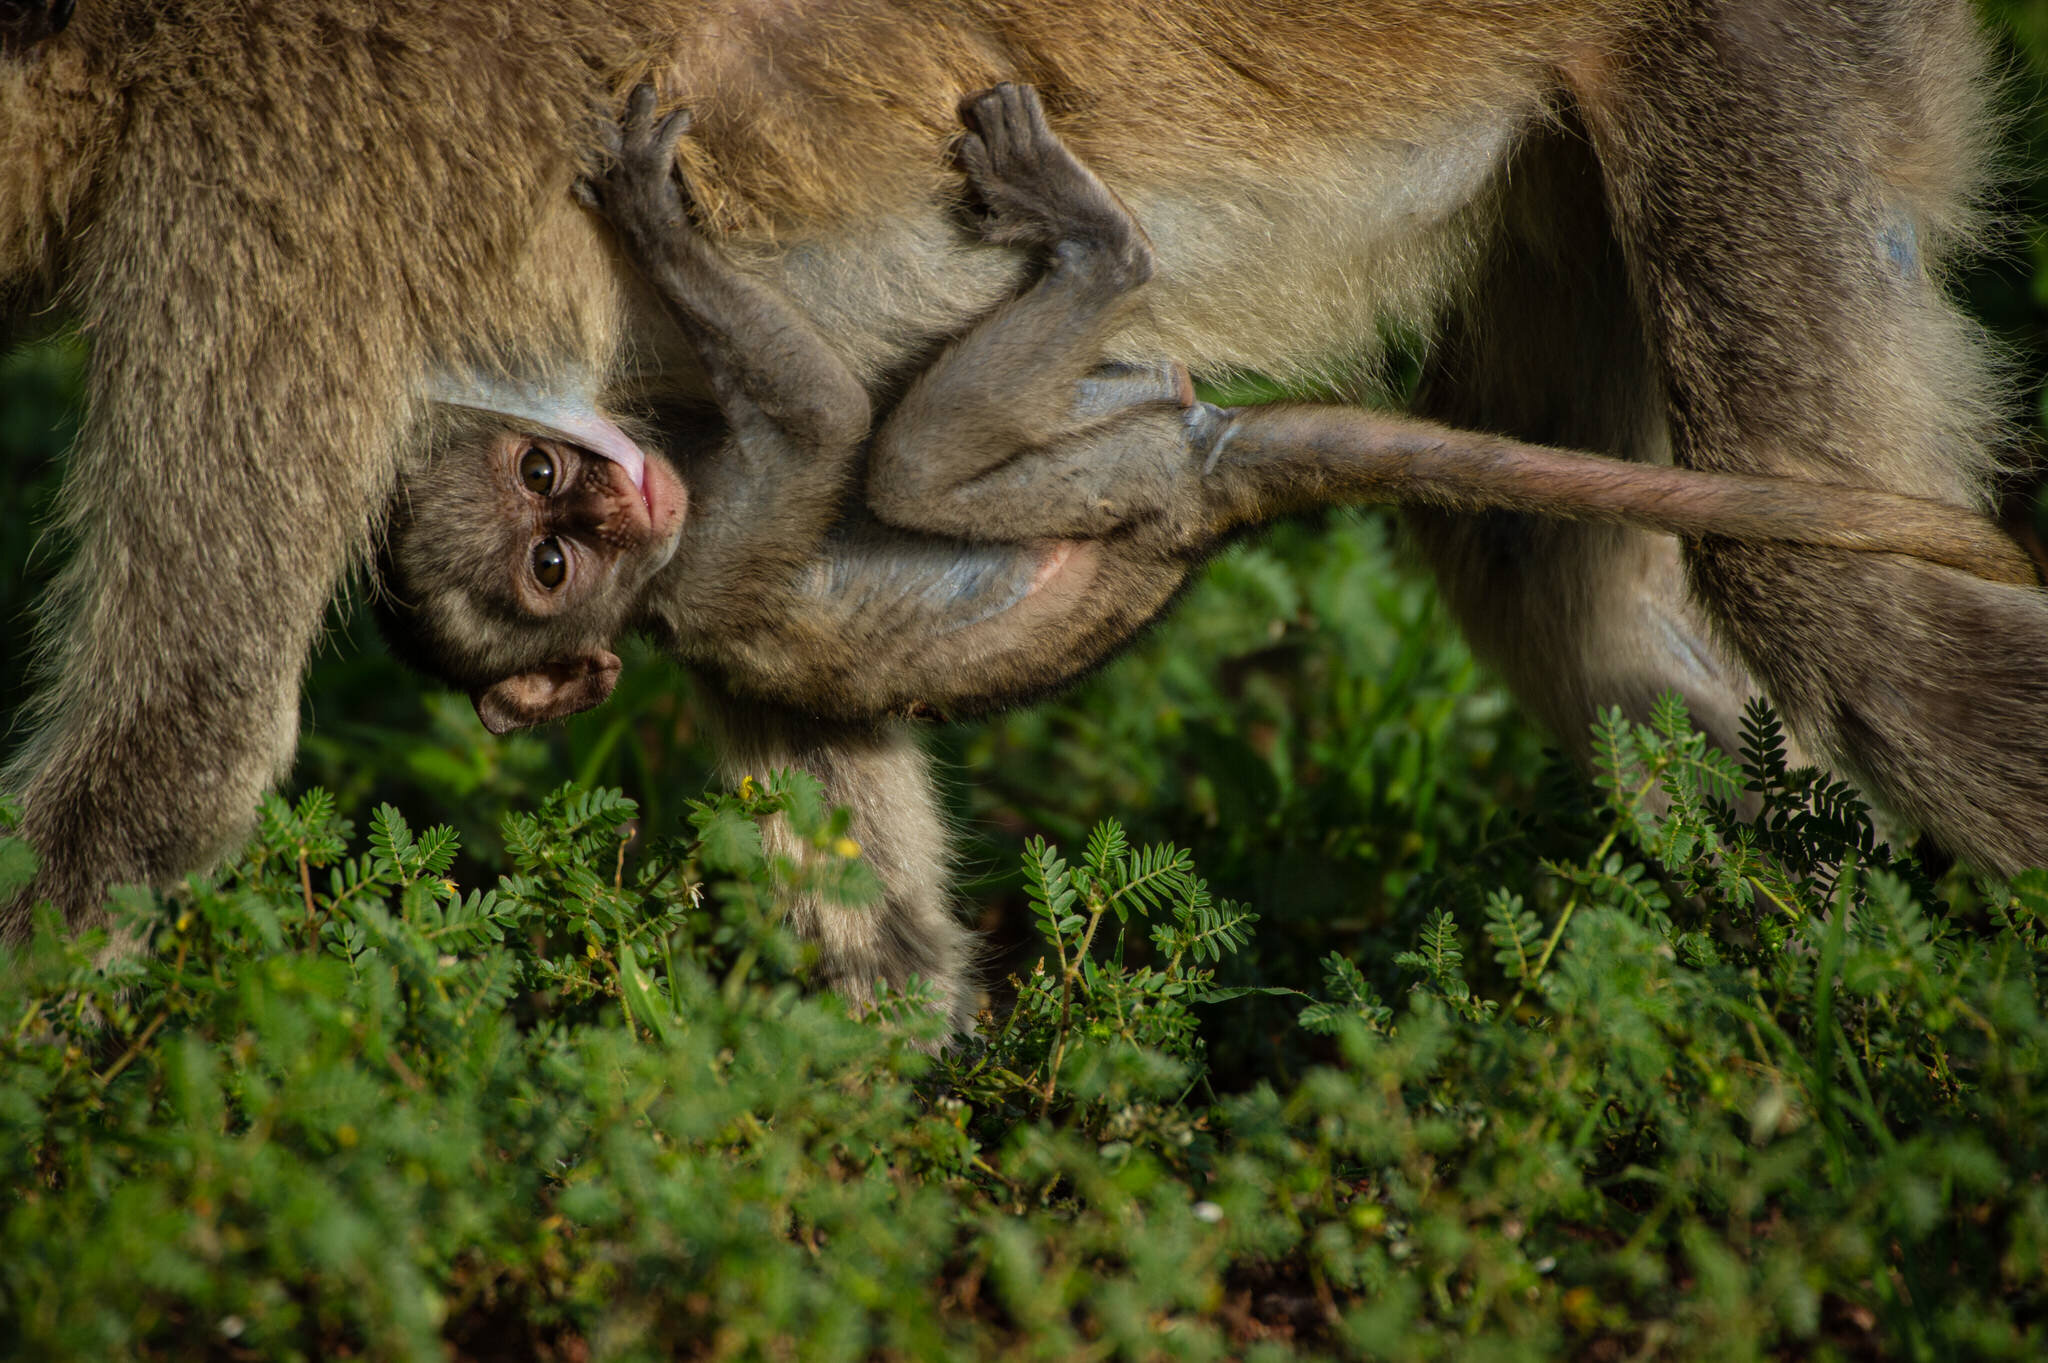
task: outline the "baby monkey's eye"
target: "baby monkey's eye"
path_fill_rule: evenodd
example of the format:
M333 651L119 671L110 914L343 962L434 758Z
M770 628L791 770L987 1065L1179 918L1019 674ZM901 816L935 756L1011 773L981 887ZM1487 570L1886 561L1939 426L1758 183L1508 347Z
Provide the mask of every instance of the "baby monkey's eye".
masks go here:
M551 591L559 587L566 578L566 559L556 538L550 537L535 544L532 555L532 570L536 581L545 589Z
M538 447L531 447L521 456L518 467L519 475L525 487L537 495L547 496L552 492L556 478L556 470L554 462L548 453Z

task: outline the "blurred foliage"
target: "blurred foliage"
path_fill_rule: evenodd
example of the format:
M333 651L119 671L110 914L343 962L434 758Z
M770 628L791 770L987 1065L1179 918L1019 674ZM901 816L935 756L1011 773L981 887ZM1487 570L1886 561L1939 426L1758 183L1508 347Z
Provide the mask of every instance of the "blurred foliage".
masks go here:
M2048 883L1984 887L1880 850L1845 793L1777 768L1760 720L1747 832L1723 808L1730 776L1678 723L1606 732L1601 790L1559 764L1467 653L1384 515L1337 511L1223 555L1169 618L1103 674L1053 704L931 736L952 780L968 911L993 944L983 1042L936 1062L903 1040L924 1026L908 1001L865 1023L798 989L807 963L773 924L776 897L819 876L853 899L867 883L857 860L769 865L745 829L782 807L831 848L832 817L799 781L716 797L686 681L641 650L608 706L543 734L490 738L460 697L424 691L340 608L310 675L298 771L244 867L172 906L131 901L163 948L147 962L95 972L90 945L46 939L0 977L0 1350L35 1358L842 1356L2040 1357L2048 1215L2041 1188L2040 924ZM2000 36L2013 168L1993 202L1998 228L1957 286L2015 355L2015 402L2039 410L2048 324L2048 0L1986 0ZM0 711L27 697L31 601L62 559L50 516L80 397L84 345L56 319L0 359ZM18 845L0 843L0 879L19 874Z

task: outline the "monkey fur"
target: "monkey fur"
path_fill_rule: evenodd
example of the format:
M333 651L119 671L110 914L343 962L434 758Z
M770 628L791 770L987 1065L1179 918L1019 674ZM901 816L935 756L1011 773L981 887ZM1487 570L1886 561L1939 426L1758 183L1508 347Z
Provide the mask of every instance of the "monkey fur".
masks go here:
M833 4L614 2L88 0L59 35L0 50L0 287L21 304L60 299L93 339L88 404L64 498L76 552L46 611L48 673L30 741L8 772L43 867L31 894L90 924L109 881L166 882L227 850L293 752L299 676L328 598L365 555L442 373L473 372L590 396L599 411L702 400L705 378L677 327L568 190L594 138L591 114L645 75L699 120L680 150L706 231L743 270L797 299L870 397L898 394L933 347L1018 292L1028 255L963 239L948 156L958 96L1012 79L1038 86L1057 131L1148 228L1158 268L1103 350L1109 361L1348 383L1371 370L1377 337L1402 324L1433 334L1419 409L1451 425L1689 468L1814 479L1984 510L2004 437L1986 350L1941 291L1944 264L1967 238L1984 133L1982 45L1958 0L1309 0L1134 7L1125 0L838 0ZM1571 742L1596 708L1677 688L1722 738L1758 684L1810 746L1954 851L1997 872L2048 859L2048 598L1904 557L1708 540L1688 544L1618 526L1418 515L1423 548L1467 634L1535 713Z
M654 119L652 86L636 88L604 171L580 193L603 214L695 349L718 411L668 423L682 447L642 451L625 431L567 398L533 400L585 433L596 448L499 425L494 413L458 407L440 415L433 455L406 480L384 542L380 625L399 656L473 693L482 720L496 731L548 721L602 701L618 672L614 636L636 628L718 679L711 692L728 761L802 765L854 811L856 835L885 890L876 912L801 901L792 922L818 944L826 978L858 1003L880 979L901 987L913 973L932 983L957 1030L971 1022L967 938L946 906L945 831L905 712L997 705L1081 672L1152 617L1219 538L1188 526L1208 450L1189 433L1220 431L1228 415L1192 403L1184 370L1086 377L1117 311L1151 272L1150 247L1126 211L1052 135L1030 88L1003 85L968 104L963 156L986 212L983 235L1047 255L1045 275L945 350L869 446L870 400L843 360L790 301L740 273L688 224L674 169L684 114ZM863 455L870 455L869 501L899 503L895 525L835 525ZM992 498L1008 515L1011 543L943 539L950 525L989 518ZM990 429L1027 472L1022 490L986 486Z
M59 34L68 25L76 0L0 0L0 53L24 50Z

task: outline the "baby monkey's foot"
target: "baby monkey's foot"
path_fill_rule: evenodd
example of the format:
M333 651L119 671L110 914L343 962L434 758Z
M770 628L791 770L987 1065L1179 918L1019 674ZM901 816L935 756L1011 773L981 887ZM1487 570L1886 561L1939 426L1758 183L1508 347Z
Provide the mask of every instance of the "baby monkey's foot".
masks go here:
M660 118L655 117L656 95L652 85L643 83L632 90L622 122L604 121L600 130L604 164L576 182L577 197L587 206L603 214L627 240L655 244L676 233L689 231L689 194L676 163L677 146L692 122L689 110L676 110Z
M1103 254L1130 286L1146 281L1152 272L1151 245L1131 213L1050 130L1034 87L1007 82L963 101L959 113L968 130L960 144L957 156L983 212L982 234L997 244L1055 249L1068 245Z

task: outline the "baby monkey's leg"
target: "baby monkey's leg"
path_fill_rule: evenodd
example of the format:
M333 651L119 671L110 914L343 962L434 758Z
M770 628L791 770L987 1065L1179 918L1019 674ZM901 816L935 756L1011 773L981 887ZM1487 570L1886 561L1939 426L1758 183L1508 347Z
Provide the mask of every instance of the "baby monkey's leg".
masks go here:
M1138 368L1102 367L1103 349L1135 290L1152 275L1152 248L1129 211L1052 133L1031 87L1005 84L967 101L960 112L968 128L959 153L973 195L984 208L983 235L992 242L1044 252L1040 279L946 350L912 385L876 438L869 470L869 500L878 517L904 528L983 540L1103 536L1137 520L1171 514L1192 501L1196 490L1183 423L1193 399L1184 371L1170 363Z

